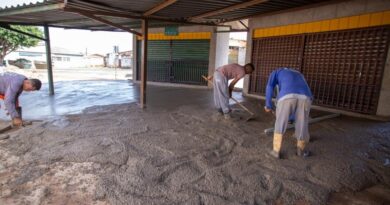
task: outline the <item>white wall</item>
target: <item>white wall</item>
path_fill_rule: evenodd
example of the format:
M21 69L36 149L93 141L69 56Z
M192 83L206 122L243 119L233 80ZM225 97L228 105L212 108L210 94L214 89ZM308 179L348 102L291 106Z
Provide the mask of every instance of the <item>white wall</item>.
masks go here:
M216 49L215 64L215 68L217 68L223 65L224 65L228 64L229 46L229 33L217 33L216 36Z
M243 65L245 64L246 48L247 47L239 47L238 56L238 64Z

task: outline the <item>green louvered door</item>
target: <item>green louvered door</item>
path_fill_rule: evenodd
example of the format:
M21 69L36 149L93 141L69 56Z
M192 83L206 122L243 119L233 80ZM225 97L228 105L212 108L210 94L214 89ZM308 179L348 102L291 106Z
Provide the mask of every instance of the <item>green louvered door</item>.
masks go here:
M203 80L201 76L203 75L207 76L208 74L210 40L172 40L172 59L171 82L176 83L207 85L207 83Z
M170 41L148 41L148 58L147 79L148 81L165 82L169 82L170 80L171 54L170 47ZM137 41L137 51L138 49L137 55L137 69L138 73L137 78L139 81L140 75L141 55L142 45L141 41Z
M208 85L202 78L201 75L208 75L209 54L210 42L209 40L154 40L148 42L148 81L189 84ZM141 41L137 41L137 51L138 55L137 70L137 80L140 80L141 50Z

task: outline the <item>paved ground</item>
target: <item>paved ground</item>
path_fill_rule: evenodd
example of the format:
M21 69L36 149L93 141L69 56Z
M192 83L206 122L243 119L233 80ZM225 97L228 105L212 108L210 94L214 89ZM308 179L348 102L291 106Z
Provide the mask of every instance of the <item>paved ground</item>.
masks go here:
M53 76L54 82L62 81L85 80L126 80L132 78L132 69L98 68L80 67L82 68L53 68ZM37 78L44 82L48 82L48 75L46 69L20 69L14 66L10 66L5 69L5 71L16 72L25 75L29 77Z

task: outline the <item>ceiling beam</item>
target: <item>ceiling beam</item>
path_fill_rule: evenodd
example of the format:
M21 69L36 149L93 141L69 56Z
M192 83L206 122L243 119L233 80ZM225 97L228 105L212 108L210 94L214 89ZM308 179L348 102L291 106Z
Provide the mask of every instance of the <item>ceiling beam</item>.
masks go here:
M245 24L241 21L243 20L239 20L239 23L244 26L248 31L249 29L249 27Z
M54 10L58 9L62 9L66 6L65 5L64 3L56 3L54 4L44 5L29 7L23 8L19 8L3 10L0 12L0 16L8 16L15 15L28 14L46 11Z
M248 7L258 4L263 3L269 1L267 0L251 0L246 2L237 4L220 9L209 12L208 12L195 16L188 18L191 20L200 19L208 17L213 16L224 13Z
M120 8L113 7L107 4L95 2L87 0L67 0L67 4L74 7L82 9L89 8L87 9L95 10L120 12L125 12L132 15L140 15L141 13L129 10L125 10Z
M163 9L176 2L178 1L176 0L166 0L164 1L151 9L143 13L145 14L142 15L147 16L148 16L157 12Z
M91 19L81 18L75 18L75 19L59 20L49 21L45 21L45 23L50 24L54 24L69 23L82 23L91 22Z
M230 22L238 20L246 19L255 18L266 16L276 15L278 14L292 12L307 9L323 6L328 5L334 4L346 1L349 1L347 0L330 0L328 1L327 1L316 3L307 4L302 6L295 7L287 9L279 10L271 12L267 12L249 15L244 16L236 18L226 20L221 22L222 23Z
M113 27L121 29L121 30L129 32L134 34L138 36L142 36L142 34L136 31L129 28L123 26L119 24L114 23L102 18L96 16L92 13L84 11L83 11L76 12L81 15L94 20L108 25Z
M148 16L139 16L133 15L123 12L119 12L99 11L92 11L81 9L76 8L68 6L63 9L64 11L78 13L82 12L80 13L86 12L91 14L95 16L97 15L100 16L107 16L124 18L137 19L144 19L161 21L168 22L176 23L189 24L197 25L214 26L220 26L220 25L213 23L205 22L207 23L201 22L194 22L183 20L177 20L164 17Z

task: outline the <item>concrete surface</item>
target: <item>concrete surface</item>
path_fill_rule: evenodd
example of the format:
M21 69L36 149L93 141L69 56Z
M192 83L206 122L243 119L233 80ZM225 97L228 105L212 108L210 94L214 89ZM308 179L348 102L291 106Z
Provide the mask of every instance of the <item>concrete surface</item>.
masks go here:
M261 101L252 99L244 100L245 104L258 115L255 121L245 122L246 113L237 106L233 106L233 118L228 122L215 112L212 105L211 90L148 86L147 108L143 111L135 104L96 106L84 110L82 114L68 115L55 119L46 120L10 133L8 139L0 140L0 204L168 204L208 204L212 205L241 204L324 204L328 203L335 204L345 199L348 205L362 201L366 204L390 203L384 194L388 192L390 184L389 160L390 138L390 124L352 118L343 117L314 124L310 127L312 140L308 147L314 155L304 160L295 155L295 141L292 136L293 132L288 132L283 143L281 160L274 160L268 153L272 146L272 137L264 134L263 129L273 126L274 118L271 114L263 114ZM352 197L367 193L376 193L375 200L369 197ZM347 197L332 197L334 192L338 192ZM315 117L324 113L313 111L311 116Z

